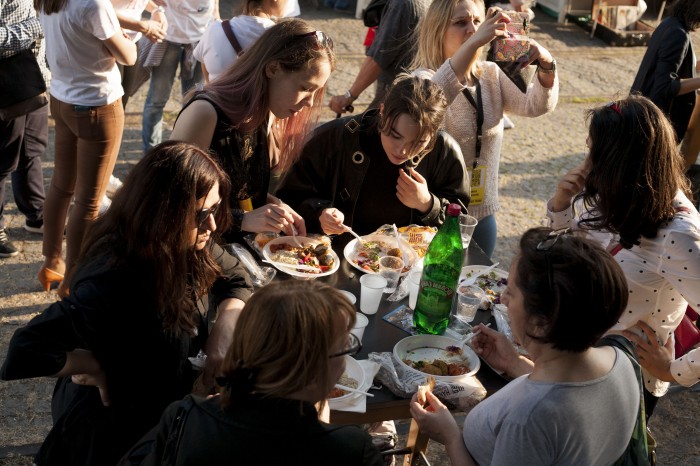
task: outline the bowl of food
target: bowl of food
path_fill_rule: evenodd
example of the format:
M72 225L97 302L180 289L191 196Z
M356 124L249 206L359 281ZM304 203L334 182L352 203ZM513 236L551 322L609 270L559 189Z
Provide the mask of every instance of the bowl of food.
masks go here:
M422 375L433 375L436 380L447 382L454 381L465 377L474 375L480 368L480 361L474 350L454 339L438 335L420 335L409 336L401 340L394 346L393 355L397 362L404 370Z
M269 241L263 249L263 257L277 269L294 277L307 279L320 277L333 274L338 270L340 263L339 257L329 245L317 239L297 236L298 244L294 237L283 236Z
M352 388L366 391L369 387L369 385L365 384L365 378L363 369L355 358L345 355L346 365L344 373L337 382L337 384ZM337 387L336 387L331 390L328 397L332 409L335 402L343 401L355 395L362 396L355 393L347 391Z

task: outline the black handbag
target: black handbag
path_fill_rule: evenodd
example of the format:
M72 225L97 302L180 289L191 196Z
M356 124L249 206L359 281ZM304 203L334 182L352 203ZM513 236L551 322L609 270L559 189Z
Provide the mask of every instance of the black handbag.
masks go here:
M0 98L0 119L7 121L31 112L40 108L48 103L46 92L47 88L40 69L33 51L33 46L10 57L0 59Z

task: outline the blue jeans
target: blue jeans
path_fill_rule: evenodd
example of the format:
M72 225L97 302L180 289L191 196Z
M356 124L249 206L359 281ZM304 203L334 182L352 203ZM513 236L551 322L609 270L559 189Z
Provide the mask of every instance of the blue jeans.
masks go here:
M144 106L142 126L142 138L144 153L162 141L162 132L163 110L169 99L178 66L182 64L185 56L184 45L171 42L167 42L167 48L160 65L152 69L148 94ZM201 65L196 64L194 75L191 79L180 78L182 93L183 97L197 82L202 81Z
M491 258L495 249L497 234L497 227L495 215L489 215L478 220L478 223L472 236L472 240L476 241L488 257Z

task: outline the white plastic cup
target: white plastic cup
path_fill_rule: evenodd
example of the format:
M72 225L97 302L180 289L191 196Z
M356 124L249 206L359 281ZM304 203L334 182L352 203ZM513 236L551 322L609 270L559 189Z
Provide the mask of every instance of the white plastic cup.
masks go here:
M416 270L412 270L407 277L408 281L409 297L409 307L415 310L418 295L420 288L420 282L422 274L422 270L418 269Z
M484 290L474 285L460 285L457 289L457 304L454 315L459 320L465 323L471 323L474 319L481 303L485 296Z
M462 214L459 219L460 223L460 231L463 247L463 249L467 249L470 243L474 230L478 223L478 221L474 216Z
M380 258L378 262L379 268L379 274L387 279L387 284L384 290L385 293L393 293L396 289L400 275L404 267L404 262L401 258L390 256L385 256Z
M365 274L360 279L361 289L360 310L368 315L377 313L384 289L387 285L387 280L382 276L374 274Z
M339 290L339 292L345 296L354 306L356 302L356 296L352 293L348 291L344 290Z
M358 339L361 343L365 329L369 322L369 320L364 314L360 313L356 313L356 320L355 324L350 333L354 334Z

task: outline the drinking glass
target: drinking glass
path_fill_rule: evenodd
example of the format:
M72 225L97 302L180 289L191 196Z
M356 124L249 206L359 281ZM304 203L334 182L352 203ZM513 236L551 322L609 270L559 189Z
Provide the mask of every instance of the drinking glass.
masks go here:
M386 287L384 289L384 293L393 293L396 289L400 275L404 266L404 261L400 258L392 256L384 256L379 259L379 274L386 279L387 283Z

